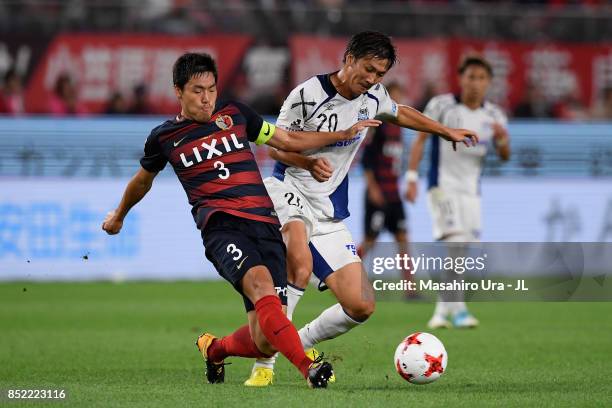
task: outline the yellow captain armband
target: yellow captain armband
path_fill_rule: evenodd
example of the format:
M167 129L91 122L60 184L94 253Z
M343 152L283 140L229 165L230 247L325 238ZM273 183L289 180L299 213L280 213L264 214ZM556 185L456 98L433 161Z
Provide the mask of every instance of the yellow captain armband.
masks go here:
M257 139L255 141L256 145L261 145L266 143L271 139L275 132L276 126L266 121L263 121L263 123L258 135Z

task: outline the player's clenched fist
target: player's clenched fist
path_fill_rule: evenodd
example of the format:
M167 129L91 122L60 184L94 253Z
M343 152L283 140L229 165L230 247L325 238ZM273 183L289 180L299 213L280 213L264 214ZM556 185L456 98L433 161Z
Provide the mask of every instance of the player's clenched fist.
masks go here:
M123 220L117 219L115 211L110 211L107 215L102 225L102 229L108 233L109 235L113 235L119 233L121 229L123 224Z
M308 170L311 174L313 178L319 182L324 182L328 180L331 176L333 172L333 168L327 159L323 158L314 158L309 161L308 166Z

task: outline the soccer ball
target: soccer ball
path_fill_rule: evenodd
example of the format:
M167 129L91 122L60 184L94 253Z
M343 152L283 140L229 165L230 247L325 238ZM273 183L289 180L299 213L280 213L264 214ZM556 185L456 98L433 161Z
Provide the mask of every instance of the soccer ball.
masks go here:
M394 359L395 367L399 375L407 381L414 384L426 384L437 380L444 372L447 366L448 356L444 346L440 340L432 334L418 332L410 335L403 340L398 346L395 352Z

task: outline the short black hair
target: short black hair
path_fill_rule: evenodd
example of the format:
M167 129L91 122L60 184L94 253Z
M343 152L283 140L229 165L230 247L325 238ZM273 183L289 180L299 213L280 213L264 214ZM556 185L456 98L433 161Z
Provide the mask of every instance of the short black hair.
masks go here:
M479 55L469 55L464 58L459 65L458 69L458 73L461 75L466 71L469 66L479 66L484 68L488 73L490 77L493 77L493 70L491 64L485 59Z
M395 64L397 59L395 46L393 44L390 37L382 33L374 31L363 31L352 36L348 43L344 54L343 61L345 63L346 59L349 54L358 59L366 57L373 57L388 60L388 70Z
M188 81L195 76L207 72L211 72L217 83L218 74L215 60L209 54L203 53L185 53L176 60L173 67L173 84L182 90Z

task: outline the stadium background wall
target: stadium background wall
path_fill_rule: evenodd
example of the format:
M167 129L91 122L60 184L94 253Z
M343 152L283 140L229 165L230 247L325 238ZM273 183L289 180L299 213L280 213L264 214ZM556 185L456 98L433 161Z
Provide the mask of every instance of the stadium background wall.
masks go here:
M25 81L25 110L30 113L44 113L48 109L47 100L53 93L56 78L62 73L69 73L77 84L80 104L90 113L103 113L110 96L117 90L128 96L133 87L143 82L151 85L148 93L150 108L158 114L173 113L176 106L175 96L169 84L172 63L186 49L210 53L218 60L220 88L222 92L228 91L235 74L251 60L263 71L283 71L288 64L292 87L313 75L336 70L341 60L348 37L340 36L292 35L286 39L286 46L275 49L285 56L277 60L266 47L263 58L248 56L250 50L258 50L255 37L243 34L228 34L179 36L166 34L88 33L63 33L40 41L40 36L22 35L0 39L0 73L14 63ZM435 84L436 92L458 91L455 68L465 54L480 52L493 66L495 75L488 97L511 111L520 102L530 85L537 84L543 100L553 104L571 94L587 106L595 104L609 84L612 74L612 42L578 44L558 41L534 42L487 40L439 36L434 38L419 39L396 37L395 41L400 57L399 63L386 76L386 81L395 80L405 86L407 103L414 105L422 101L425 84ZM256 92L275 92L257 87L257 82L266 82L261 77L251 78Z
M28 118L0 120L0 280L134 280L217 279L215 269L206 261L199 233L194 227L185 194L169 167L157 178L151 193L129 214L123 233L111 238L101 231L100 224L106 212L115 207L127 180L138 167L138 160L148 130L160 122L161 118L63 119ZM515 122L510 125L514 155L508 164L501 166L492 158L488 158L481 184L483 196L483 240L494 242L535 242L552 241L575 242L612 241L612 148L607 140L612 132L612 124L558 124L542 122ZM364 185L360 167L353 166L350 188L351 217L346 221L357 243L361 241ZM411 239L416 242L431 242L430 217L422 194L416 205L408 207ZM264 176L271 174L271 166L264 147L257 153ZM428 160L423 160L421 175L425 174ZM413 135L406 131L406 144ZM391 242L391 236L385 235L382 240Z

